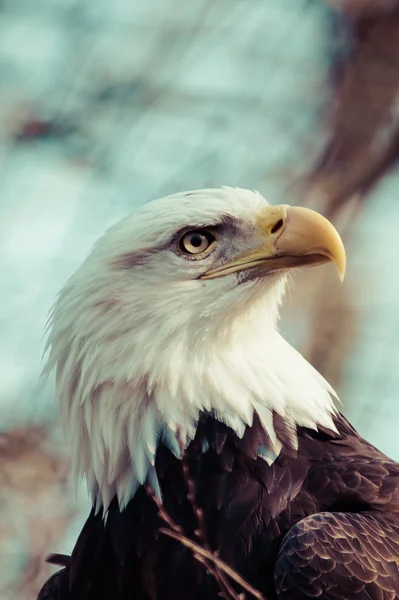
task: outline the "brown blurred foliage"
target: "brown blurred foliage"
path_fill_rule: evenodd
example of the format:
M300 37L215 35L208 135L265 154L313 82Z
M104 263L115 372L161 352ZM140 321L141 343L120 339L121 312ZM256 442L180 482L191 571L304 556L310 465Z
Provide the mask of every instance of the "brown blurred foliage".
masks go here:
M345 31L347 52L345 60L331 66L331 91L327 114L327 142L312 171L305 177L301 194L301 202L318 210L335 223L346 241L350 242L351 234L368 195L397 160L399 153L399 115L397 102L399 95L399 0L326 0L330 5L341 12L341 29ZM305 276L299 282L296 298L302 298L301 310L310 312L311 316L307 339L302 350L311 363L336 387L340 384L343 365L356 335L356 315L349 286L339 287L327 271L321 270Z
M348 53L346 59L337 65L332 65L332 87L327 117L329 133L326 145L316 165L307 178L305 186L307 197L318 205L328 217L335 218L346 203L359 200L372 190L379 180L396 161L399 150L399 117L397 103L399 88L399 2L374 0L329 0L331 5L341 7L344 11L341 23L346 30Z
M53 547L65 531L73 514L70 505L70 494L67 486L69 467L68 462L54 450L48 439L48 433L44 428L32 427L33 428L16 429L0 434L0 556L19 555L24 562L23 577L14 578L12 570L18 568L18 564L10 564L10 579L0 591L0 597L5 600L10 597L22 600L35 598L43 581L53 570L45 561L49 548ZM18 581L17 588L14 581Z

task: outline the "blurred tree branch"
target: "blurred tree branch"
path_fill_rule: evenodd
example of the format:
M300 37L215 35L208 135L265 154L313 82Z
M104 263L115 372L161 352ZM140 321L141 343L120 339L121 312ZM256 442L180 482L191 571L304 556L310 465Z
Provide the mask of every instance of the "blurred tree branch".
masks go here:
M395 164L399 155L399 0L325 0L337 13L333 25L338 25L340 37L344 38L345 55L334 61L331 67L332 87L327 112L327 140L318 160L302 182L301 203L315 208L337 224L344 240L348 242L366 197ZM330 272L322 271L303 277L298 290L310 315L307 337L302 350L306 357L335 386L339 385L345 360L356 333L356 312L352 305L352 295L348 286L338 287ZM313 297L308 293L313 286Z
M325 1L334 8L340 10L349 17L357 19L362 18L374 18L379 16L393 13L399 9L399 0L327 0Z
M399 0L328 0L332 6L340 8L343 12L341 19L347 20L345 30L350 32L347 44L349 51L346 59L338 65L332 65L332 76L333 86L328 113L329 134L326 145L319 159L307 178L305 188L310 203L317 202L327 217L334 218L345 204L353 200L358 203L392 166L398 157L399 149L399 116L398 105L399 79Z

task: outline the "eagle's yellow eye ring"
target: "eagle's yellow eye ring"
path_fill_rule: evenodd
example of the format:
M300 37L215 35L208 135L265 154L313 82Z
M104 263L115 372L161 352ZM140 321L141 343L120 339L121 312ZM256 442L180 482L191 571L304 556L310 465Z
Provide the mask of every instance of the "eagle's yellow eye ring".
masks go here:
M211 250L215 242L215 238L209 231L203 230L192 230L184 233L181 237L179 243L179 247L182 252L186 254L200 258L204 255L207 255Z

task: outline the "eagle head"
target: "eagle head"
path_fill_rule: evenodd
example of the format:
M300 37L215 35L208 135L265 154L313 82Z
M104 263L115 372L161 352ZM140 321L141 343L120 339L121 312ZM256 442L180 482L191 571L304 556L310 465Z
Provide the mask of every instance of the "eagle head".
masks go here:
M70 443L74 473L86 478L93 499L105 512L115 495L123 508L139 486L147 482L159 491L154 459L159 443L165 444L177 457L194 437L199 417L205 413L229 425L240 437L251 424L255 410L270 438L270 448L263 449L262 456L270 462L278 455L282 444L272 425L274 411L284 418L295 442L297 425L334 427L332 417L335 412L332 387L277 333L278 310L285 289L287 274L291 269L333 261L342 279L345 269L345 253L339 234L325 218L311 210L283 205L271 207L259 193L241 189L223 188L181 193L146 204L108 230L95 245L89 256L61 290L50 315L46 372L56 371L56 395L62 423Z

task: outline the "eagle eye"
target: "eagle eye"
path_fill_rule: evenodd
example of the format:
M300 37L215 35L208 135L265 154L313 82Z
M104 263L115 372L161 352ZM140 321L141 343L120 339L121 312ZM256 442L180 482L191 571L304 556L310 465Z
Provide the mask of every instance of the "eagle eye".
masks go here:
M216 238L208 231L204 230L192 230L184 233L181 237L179 243L179 248L184 254L195 255L200 259L204 254L208 255L213 246Z

